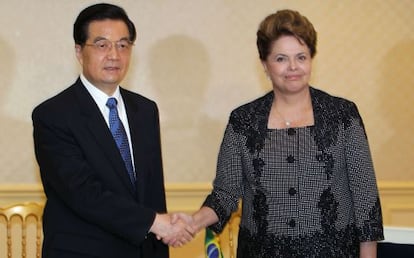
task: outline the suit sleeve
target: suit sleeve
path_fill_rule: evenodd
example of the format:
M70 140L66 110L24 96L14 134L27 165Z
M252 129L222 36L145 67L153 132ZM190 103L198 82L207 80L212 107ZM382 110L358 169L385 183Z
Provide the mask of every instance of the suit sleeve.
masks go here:
M35 153L40 167L42 180L49 202L60 200L74 213L89 223L94 224L106 231L123 238L136 245L142 244L156 215L153 210L140 205L130 196L115 191L109 185L104 183L88 162L88 155L93 155L85 152L82 144L71 129L70 123L66 116L48 107L40 106L34 110L32 115L34 130Z
M139 189L145 189L144 195L145 197L144 202L146 207L152 207L157 213L166 213L167 211L165 194L162 156L161 145L160 130L158 109L155 102L152 109L152 124L151 131L147 133L153 135L153 139L151 139L151 143L154 147L151 155L152 159L150 163L151 168L150 171L151 175L146 175L144 180L150 180L138 186ZM168 246L161 241L157 240L155 234L150 233L143 247L143 257L168 257L169 253Z
M362 119L357 109L356 105L352 103L350 107L352 116L349 123L345 129L346 138L345 151L347 168L354 207L358 237L361 242L368 241L375 241L384 239L383 234L383 228L381 208L374 169L367 138Z
M156 105L154 105L153 125L154 125L153 129L154 135L154 149L153 160L151 163L154 168L154 175L151 180L151 187L150 189L151 193L146 195L152 196L148 204L148 205L155 204L154 209L158 212L167 212L165 193L163 167L161 145L161 141L160 130L158 109Z
M243 167L241 159L240 142L239 136L234 130L233 125L229 122L226 128L219 152L218 158L216 175L213 184L213 191L207 197L202 206L207 206L214 210L219 219L220 220L216 223L208 227L217 233L222 231L229 220L232 213L236 211L238 207L239 200L242 196L242 182L243 178L242 171Z

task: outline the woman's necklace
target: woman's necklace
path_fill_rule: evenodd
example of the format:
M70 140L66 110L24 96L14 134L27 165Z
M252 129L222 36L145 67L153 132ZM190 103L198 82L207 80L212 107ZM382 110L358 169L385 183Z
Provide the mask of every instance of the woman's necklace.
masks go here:
M276 109L274 109L276 113L280 116L280 119L281 117L284 123L287 128L290 128L292 123L291 122L291 121L286 120L282 114L275 108Z

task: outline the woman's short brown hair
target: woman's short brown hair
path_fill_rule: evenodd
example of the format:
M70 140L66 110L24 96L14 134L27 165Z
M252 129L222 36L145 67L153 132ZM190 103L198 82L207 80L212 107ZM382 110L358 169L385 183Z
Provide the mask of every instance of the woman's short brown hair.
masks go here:
M305 43L308 47L312 58L315 56L316 52L317 34L311 22L297 11L285 9L287 10L280 10L275 13L268 16L260 23L257 33L257 43L260 59L265 60L270 53L273 42L282 36L287 35L296 37L301 43Z

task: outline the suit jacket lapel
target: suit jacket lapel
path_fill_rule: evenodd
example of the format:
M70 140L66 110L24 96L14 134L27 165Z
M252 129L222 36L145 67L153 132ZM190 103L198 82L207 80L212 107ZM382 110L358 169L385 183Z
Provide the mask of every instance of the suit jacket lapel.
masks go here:
M98 107L93 99L90 95L85 87L81 82L79 78L75 85L75 89L79 102L79 107L83 116L84 122L89 129L90 133L90 137L94 138L96 142L100 146L102 150L106 155L107 159L114 169L127 188L130 189L131 193L134 191L127 173L125 165L110 131Z
M139 193L145 188L143 185L145 183L142 177L141 171L146 161L145 158L145 150L140 143L140 138L145 137L145 133L142 127L146 125L145 124L136 99L132 98L123 88L120 88L120 92L122 96L125 105L129 126L131 138L131 142L133 151L134 165L137 178L136 186L137 190L137 196L138 200L142 202L142 198L143 194Z

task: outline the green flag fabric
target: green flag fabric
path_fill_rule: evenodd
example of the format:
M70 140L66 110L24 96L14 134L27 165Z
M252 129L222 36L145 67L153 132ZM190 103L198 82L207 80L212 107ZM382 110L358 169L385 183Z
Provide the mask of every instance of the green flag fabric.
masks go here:
M206 227L205 242L205 248L206 258L224 258L222 252L220 245L219 238L213 231L207 228Z

